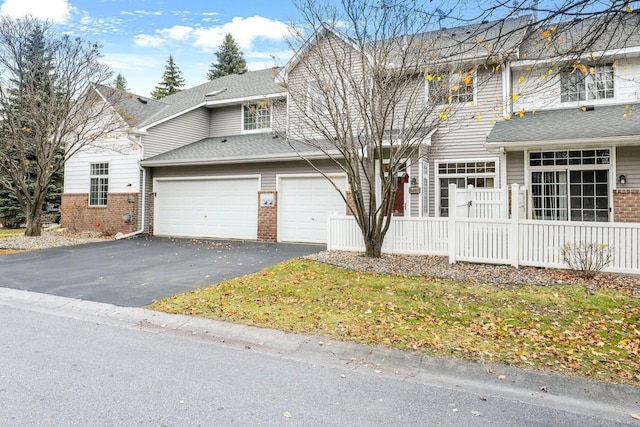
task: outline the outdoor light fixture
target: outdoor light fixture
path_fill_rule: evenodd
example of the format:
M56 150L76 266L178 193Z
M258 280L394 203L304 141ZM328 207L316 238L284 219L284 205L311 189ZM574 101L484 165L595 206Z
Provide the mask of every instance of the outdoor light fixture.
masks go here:
M411 186L416 186L417 184L417 180L414 176L412 179L411 177Z
M627 180L626 176L622 174L619 176L618 183L619 183L623 185L626 184Z

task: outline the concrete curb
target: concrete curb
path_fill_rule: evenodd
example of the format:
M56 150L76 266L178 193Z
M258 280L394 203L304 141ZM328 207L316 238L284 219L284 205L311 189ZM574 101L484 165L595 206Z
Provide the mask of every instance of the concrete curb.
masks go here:
M390 376L449 389L465 389L478 394L480 398L489 397L521 401L541 406L555 407L584 415L592 414L633 425L640 425L629 414L640 413L640 387L604 383L499 365L475 363L453 359L440 359L417 353L336 341L316 336L286 333L277 330L265 329L182 315L175 315L139 308L118 306L0 287L0 305L18 309L156 333L188 335L246 349L256 350L286 358L344 369L346 374L350 372Z

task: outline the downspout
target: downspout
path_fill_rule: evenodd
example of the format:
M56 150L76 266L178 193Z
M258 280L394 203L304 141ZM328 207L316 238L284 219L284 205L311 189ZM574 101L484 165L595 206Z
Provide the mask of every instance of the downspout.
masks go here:
M141 199L141 213L140 228L133 232L125 234L120 234L116 235L115 239L119 240L135 236L140 234L144 232L145 217L146 205L146 169L141 166L138 161L139 170L142 171ZM129 138L138 146L139 152L139 159L142 160L143 156L143 146L140 140L142 136L138 135L134 138Z

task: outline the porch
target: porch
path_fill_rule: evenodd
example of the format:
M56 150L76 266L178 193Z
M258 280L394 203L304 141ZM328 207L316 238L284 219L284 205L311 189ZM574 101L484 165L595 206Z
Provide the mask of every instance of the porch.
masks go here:
M460 202L460 193L455 197L457 209L450 209L450 217L394 217L384 241L382 251L391 254L436 255L448 257L450 263L461 261L519 266L566 268L561 256L561 247L568 243L592 243L607 246L612 249L613 261L603 270L608 272L640 274L640 223L584 222L539 220L525 219L524 194L518 185L511 186L510 215L507 215L506 192L502 192L501 201L489 197L483 194L484 204L480 199L466 204ZM364 251L365 246L359 229L353 216L329 214L327 232L327 250ZM455 194L460 191L452 184L449 194Z

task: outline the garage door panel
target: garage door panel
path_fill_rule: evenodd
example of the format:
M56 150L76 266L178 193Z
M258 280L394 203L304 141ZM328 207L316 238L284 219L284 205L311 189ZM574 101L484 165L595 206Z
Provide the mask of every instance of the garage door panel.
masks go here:
M196 237L238 238L255 239L257 235L257 192L259 188L258 178L235 178L233 179L217 179L160 181L156 182L156 194L154 210L154 220L155 234Z
M279 184L280 216L279 225L279 237L281 241L325 243L327 230L327 217L329 212L336 211L340 213L345 212L345 203L341 196L327 179L321 176L311 177L281 177ZM336 177L332 179L340 189L346 188L346 177Z

